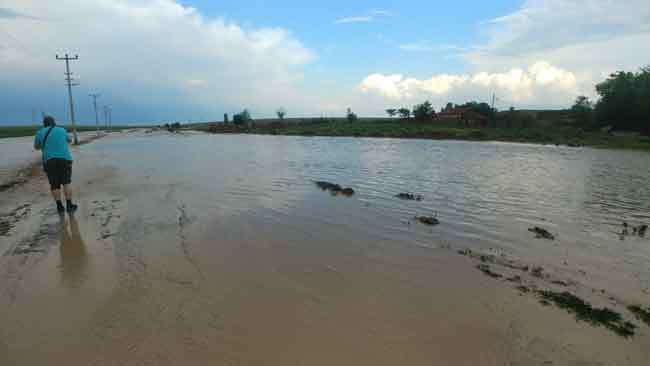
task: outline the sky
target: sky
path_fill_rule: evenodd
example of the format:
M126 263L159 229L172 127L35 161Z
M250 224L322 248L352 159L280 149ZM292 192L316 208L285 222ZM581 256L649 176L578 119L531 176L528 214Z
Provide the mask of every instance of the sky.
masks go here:
M292 0L273 1L141 0L1 0L0 5L0 125L30 124L44 111L61 121L69 121L68 98L64 80L65 62L56 60L55 55L80 55L70 64L77 85L72 88L78 122L90 124L96 122L90 93L99 93L98 106L112 108L113 124L214 121L248 108L253 118L271 117L282 106L289 117L318 116L343 116L348 107L361 116L383 116L387 108L409 107L429 99L437 109L449 102L460 104L469 101L490 102L494 94L497 109L552 109L569 107L579 94L597 98L593 87L615 70L635 71L650 62L650 2L646 0L541 0L374 1L370 0L312 2Z

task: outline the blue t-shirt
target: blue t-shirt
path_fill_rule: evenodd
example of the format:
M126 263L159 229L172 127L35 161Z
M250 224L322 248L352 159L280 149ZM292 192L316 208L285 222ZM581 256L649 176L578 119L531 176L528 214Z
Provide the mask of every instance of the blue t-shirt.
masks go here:
M35 134L34 147L42 150L43 163L52 158L59 158L72 161L72 157L69 150L68 143L68 135L66 130L62 127L54 126L47 139L45 146L42 146L45 136L50 127L46 127L42 128Z

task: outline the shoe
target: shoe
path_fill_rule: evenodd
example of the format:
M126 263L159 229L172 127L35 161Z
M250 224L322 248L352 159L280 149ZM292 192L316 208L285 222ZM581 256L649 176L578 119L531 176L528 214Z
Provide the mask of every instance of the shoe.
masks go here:
M68 205L67 210L67 212L71 214L75 212L78 208L79 207L75 204L70 204L72 205Z

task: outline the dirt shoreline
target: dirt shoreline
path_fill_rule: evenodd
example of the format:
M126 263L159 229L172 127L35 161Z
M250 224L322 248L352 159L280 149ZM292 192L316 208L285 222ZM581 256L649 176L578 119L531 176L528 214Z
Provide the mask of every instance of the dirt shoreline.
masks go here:
M73 218L56 216L46 189L45 177L37 171L30 179L3 192L0 212L11 214L12 226L0 239L0 364L15 365L52 364L89 365L156 364L160 365L249 364L285 365L292 364L427 365L432 363L478 365L647 365L650 360L650 327L627 308L639 304L630 298L591 287L588 273L572 275L540 268L533 258L519 259L501 251L474 252L457 243L434 248L404 247L401 243L366 241L339 235L340 228L322 227L317 236L339 240L308 250L288 244L295 240L291 232L279 232L276 223L260 217L201 211L175 182L152 182L147 175L131 176L99 154L93 155L81 149L75 154L75 189L82 208ZM541 291L570 292L597 309L608 308L622 314L623 321L635 324L634 335L626 338L604 326L597 326L558 306L540 303Z

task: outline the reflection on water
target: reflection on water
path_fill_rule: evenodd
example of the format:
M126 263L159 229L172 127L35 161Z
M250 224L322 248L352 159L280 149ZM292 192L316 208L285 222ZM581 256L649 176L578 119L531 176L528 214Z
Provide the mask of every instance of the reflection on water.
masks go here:
M67 287L75 288L79 287L86 278L88 262L88 257L86 247L81 235L78 222L74 215L70 215L68 220L63 214L61 218L60 243L60 265L62 277L62 283Z

